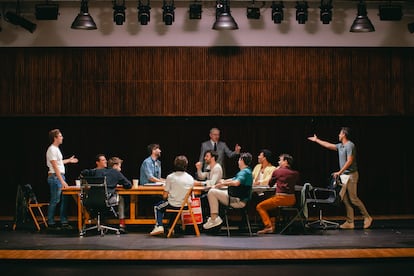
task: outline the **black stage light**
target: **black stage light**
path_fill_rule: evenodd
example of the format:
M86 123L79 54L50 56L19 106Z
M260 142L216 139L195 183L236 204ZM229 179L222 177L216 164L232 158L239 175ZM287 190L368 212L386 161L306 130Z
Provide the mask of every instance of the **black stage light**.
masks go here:
M150 5L150 1L148 0L145 5L142 1L139 1L138 8L138 21L139 21L141 25L148 25L148 23L150 20L150 12L151 8Z
M380 5L379 8L379 14L380 20L387 21L398 21L402 19L402 9L401 5L391 4L387 4L389 5Z
M6 12L5 16L5 20L10 23L16 25L20 26L32 33L36 30L37 25L36 24L31 22L17 14L17 13L12 12L8 11L10 12Z
M94 21L91 15L89 14L88 9L88 0L81 0L81 5L79 14L77 16L73 22L71 26L72 29L87 30L93 30L97 29L96 23Z
M248 8L247 6L246 14L248 19L260 19L260 9L259 7L249 6Z
M332 19L332 0L321 0L320 11L320 22L321 20L323 24L329 24Z
M216 20L213 25L212 29L217 30L234 30L238 29L238 26L236 22L232 16L230 10L230 6L228 2L228 0L217 0L216 3Z
M308 19L308 5L306 1L297 1L296 8L296 20L297 20L299 24L305 24L305 23Z
M408 23L407 26L410 33L414 33L414 22L410 22L412 23Z
M174 23L175 15L175 11L174 0L168 2L165 0L164 0L162 10L163 8L163 21L165 24L166 25L172 25L173 21Z
M272 7L272 20L273 20L275 24L279 24L283 21L284 17L284 10L283 12L284 5L282 1L281 1L277 3L274 0L272 3L271 9Z
M35 7L35 11L36 19L39 20L57 20L59 13L59 5L57 4L51 4L47 3L45 4L36 4Z
M193 3L189 5L189 19L201 19L202 17L202 5L198 3Z
M117 0L113 1L113 19L117 26L118 25L123 25L123 24L125 21L125 12L126 8L125 4L125 0L120 0L116 1Z
M357 16L354 21L350 29L350 32L374 32L375 30L374 26L373 25L368 17L366 4L364 0L360 0L357 7Z

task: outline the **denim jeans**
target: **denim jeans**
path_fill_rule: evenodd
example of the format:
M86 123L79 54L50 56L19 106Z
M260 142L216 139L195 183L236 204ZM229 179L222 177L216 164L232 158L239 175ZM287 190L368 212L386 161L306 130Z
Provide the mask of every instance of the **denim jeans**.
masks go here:
M65 196L62 196L62 186L59 180L56 175L52 174L52 175L48 177L47 181L49 185L50 189L50 200L48 208L48 224L53 225L55 224L54 218L57 206L60 202L60 220L61 224L68 223L68 220L66 214L66 203ZM62 177L65 181L65 178L63 174Z

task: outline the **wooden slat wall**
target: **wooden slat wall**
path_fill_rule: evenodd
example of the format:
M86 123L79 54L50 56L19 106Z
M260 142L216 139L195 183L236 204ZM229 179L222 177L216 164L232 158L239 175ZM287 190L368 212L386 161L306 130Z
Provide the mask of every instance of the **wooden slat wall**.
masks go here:
M350 115L357 116L412 115L414 110L413 84L414 58L411 48L282 48L256 47L242 48L230 47L202 48L195 47L149 48L3 48L0 54L0 86L1 90L0 116L16 115L31 116L207 116L273 116L296 115Z

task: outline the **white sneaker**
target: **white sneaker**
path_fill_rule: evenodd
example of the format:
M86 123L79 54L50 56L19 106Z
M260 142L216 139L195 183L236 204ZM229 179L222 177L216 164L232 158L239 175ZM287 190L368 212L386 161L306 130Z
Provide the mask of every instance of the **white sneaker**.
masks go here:
M223 221L222 220L220 217L219 215L215 220L211 219L211 216L203 226L204 229L210 229L215 227L221 225Z
M150 235L157 235L164 234L164 227L162 226L155 226L153 230L150 233Z

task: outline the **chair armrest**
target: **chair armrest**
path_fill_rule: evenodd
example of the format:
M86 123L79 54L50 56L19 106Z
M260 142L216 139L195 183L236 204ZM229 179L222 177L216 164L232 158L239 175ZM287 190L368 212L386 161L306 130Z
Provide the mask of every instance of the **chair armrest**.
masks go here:
M336 191L332 189L325 188L321 188L317 187L312 190L314 200L318 198L318 195L324 194L327 195L326 198L332 197L330 196L336 197Z

